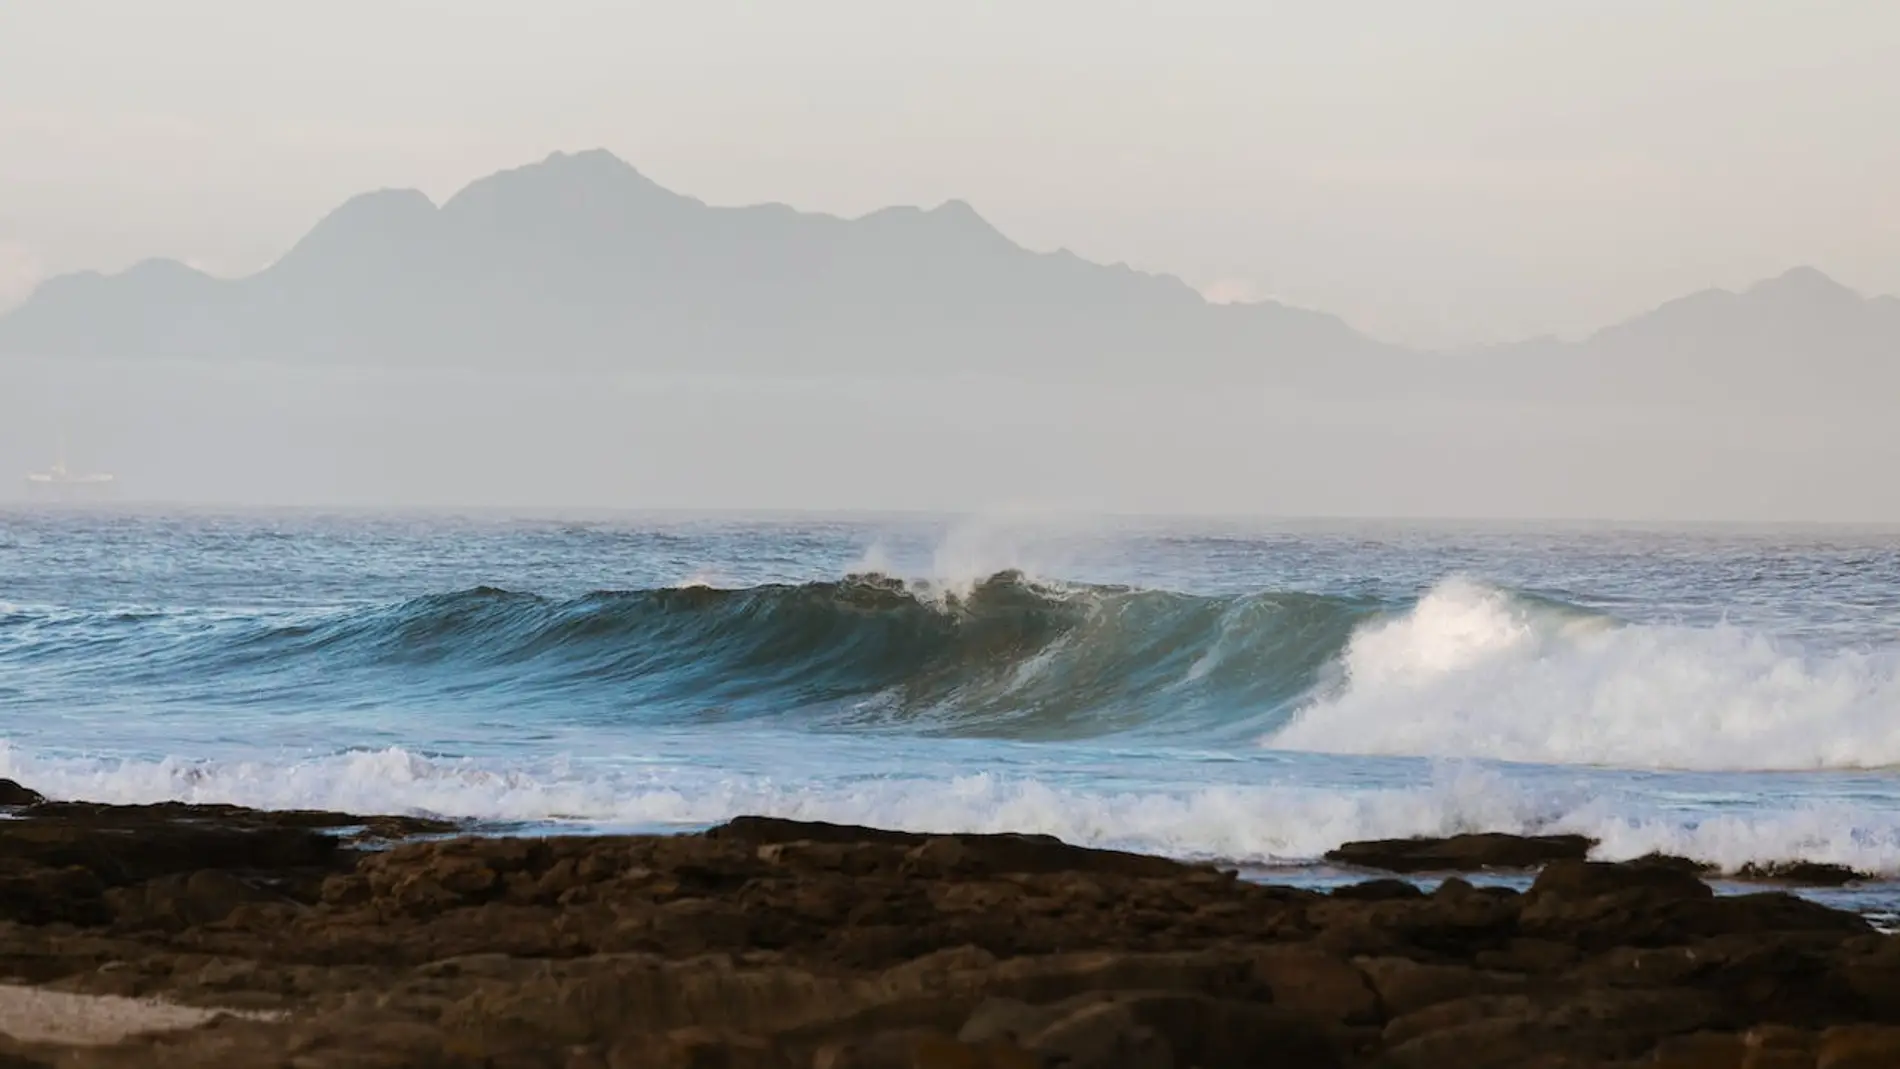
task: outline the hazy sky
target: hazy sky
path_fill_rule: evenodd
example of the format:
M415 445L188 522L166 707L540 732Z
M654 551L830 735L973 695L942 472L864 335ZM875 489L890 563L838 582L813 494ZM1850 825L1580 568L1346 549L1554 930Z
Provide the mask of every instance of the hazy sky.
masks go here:
M1174 273L1228 296L1273 296L1335 312L1383 337L1437 345L1588 329L1705 285L1738 286L1807 262L1866 292L1900 292L1900 9L1892 0L1343 0L1333 3L1069 0L806 0L790 3L443 0L168 0L0 0L0 305L48 273L170 254L223 274L262 267L346 195L381 186L418 186L439 200L472 178L558 150L606 146L667 186L719 204L774 200L844 214L961 196L1022 243Z

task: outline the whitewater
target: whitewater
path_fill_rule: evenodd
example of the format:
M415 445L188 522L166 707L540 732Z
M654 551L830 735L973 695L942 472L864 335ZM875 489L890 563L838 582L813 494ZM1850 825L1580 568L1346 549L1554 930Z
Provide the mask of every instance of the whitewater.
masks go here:
M0 773L56 796L127 802L169 800L450 815L509 830L681 830L748 812L925 830L1028 831L1293 875L1322 873L1321 854L1350 839L1481 830L1587 833L1609 859L1662 850L1734 868L1751 861L1814 859L1900 877L1900 534L1880 531L1101 521L1039 519L371 516L186 512L0 511Z

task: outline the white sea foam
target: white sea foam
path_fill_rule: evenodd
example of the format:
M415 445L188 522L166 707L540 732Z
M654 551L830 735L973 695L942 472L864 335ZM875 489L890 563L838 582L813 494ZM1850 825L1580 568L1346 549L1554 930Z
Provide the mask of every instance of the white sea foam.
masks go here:
M647 830L707 825L747 813L924 831L1025 832L1050 834L1075 843L1262 865L1310 863L1339 843L1359 839L1490 831L1585 834L1601 840L1598 856L1614 860L1662 850L1735 868L1747 862L1804 859L1838 863L1890 875L1900 874L1900 810L1819 802L1727 813L1667 809L1574 781L1539 786L1478 765L1446 764L1417 787L1348 788L1234 783L1175 789L1095 789L1025 776L992 774L793 781L666 765L585 772L557 759L528 768L497 768L466 760L434 760L396 749L284 761L132 761L45 757L0 744L0 774L32 785L52 796L132 804L172 799L266 807L421 813L491 821Z
M1900 764L1900 650L1813 652L1793 642L1732 626L1610 625L1605 621L1563 612L1467 581L1440 583L1408 613L1361 627L1343 654L1344 685L1264 740L1274 748L1341 753L1474 757L1545 763L1716 770L1867 768Z

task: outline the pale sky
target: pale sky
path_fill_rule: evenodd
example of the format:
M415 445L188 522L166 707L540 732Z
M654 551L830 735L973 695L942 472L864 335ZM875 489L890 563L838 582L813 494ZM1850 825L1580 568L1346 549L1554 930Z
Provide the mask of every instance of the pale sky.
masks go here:
M344 197L375 187L416 186L440 200L473 178L558 151L605 146L666 186L723 205L772 200L852 216L889 204L965 199L1020 243L1180 275L1209 293L1280 298L1333 312L1377 336L1432 346L1582 332L1707 285L1734 287L1808 263L1867 293L1900 293L1900 2L1888 0L1346 0L1325 3L1069 0L806 0L796 3L443 0L168 0L0 0L0 305L46 274L166 254L226 275L263 267Z

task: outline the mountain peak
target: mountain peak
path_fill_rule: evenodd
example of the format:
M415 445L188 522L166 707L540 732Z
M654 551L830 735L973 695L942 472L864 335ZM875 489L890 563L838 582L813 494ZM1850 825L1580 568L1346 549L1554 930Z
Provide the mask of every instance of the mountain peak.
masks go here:
M944 201L934 209L933 213L947 218L971 220L987 224L968 201L958 198L953 198Z
M279 278L289 272L336 270L371 249L386 251L417 240L434 224L437 208L425 194L416 189L385 189L356 195L319 220L317 224L268 270Z
M1860 302L1860 295L1814 267L1805 265L1792 268L1773 278L1758 282L1744 291L1744 296L1799 300L1803 302L1830 302L1835 303Z
M664 188L606 149L597 148L570 153L557 151L535 163L504 170L470 183L444 204L444 210L456 214L478 208L487 212L528 202L583 201L598 205L608 202L699 203Z
M596 147L573 152L555 151L550 153L539 162L521 167L516 170L562 170L577 173L589 173L644 178L635 167L605 148Z

